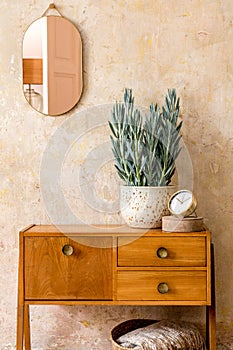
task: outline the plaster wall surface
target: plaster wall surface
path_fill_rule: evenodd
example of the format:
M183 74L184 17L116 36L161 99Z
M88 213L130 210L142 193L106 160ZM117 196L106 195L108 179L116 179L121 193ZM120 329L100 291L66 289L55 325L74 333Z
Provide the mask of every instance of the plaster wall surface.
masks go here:
M148 107L151 102L162 103L168 88L176 88L181 100L181 113L183 121L183 138L192 160L194 177L193 186L198 202L198 214L203 216L211 232L215 246L218 337L217 349L233 349L233 263L233 230L232 213L233 194L232 177L233 151L233 119L232 115L233 93L233 0L157 0L78 0L56 1L56 5L62 14L72 21L79 29L83 40L83 66L84 88L82 97L75 109L60 117L50 117L39 114L28 105L22 93L22 71L21 64L23 35L30 23L42 15L49 3L44 0L1 0L0 25L0 212L0 350L11 350L15 348L18 248L18 230L32 223L50 223L56 214L62 212L62 204L53 192L44 203L42 193L46 188L46 176L41 181L40 172L50 177L46 170L46 163L42 163L52 135L60 130L73 130L69 136L70 146L62 163L62 191L73 214L79 220L89 223L121 222L117 205L119 181L113 166L113 160L110 154L109 131L106 123L110 116L111 105L116 100L122 100L124 87L132 87L138 106ZM46 307L33 306L31 320L33 349L96 350L112 348L109 338L111 328L123 320L136 317L149 318L172 318L193 321L203 327L204 308L152 307L106 307L100 306L64 307L60 306ZM61 156L59 147L54 147L53 159ZM62 141L59 134L54 141Z

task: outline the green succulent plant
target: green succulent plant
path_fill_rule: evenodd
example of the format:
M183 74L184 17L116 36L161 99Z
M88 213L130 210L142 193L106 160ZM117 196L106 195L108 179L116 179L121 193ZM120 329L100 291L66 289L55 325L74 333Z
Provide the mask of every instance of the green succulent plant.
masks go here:
M132 89L125 89L123 103L117 102L114 104L112 112L112 119L109 123L111 134L112 151L115 158L115 166L121 179L129 186L166 186L170 183L175 171L175 163L180 151L180 141L181 137L180 132L182 125L182 121L178 122L179 112L179 98L177 98L175 89L168 89L165 101L165 105L160 109L157 104L151 104L149 115L143 116L142 112L134 107L134 98L132 93Z

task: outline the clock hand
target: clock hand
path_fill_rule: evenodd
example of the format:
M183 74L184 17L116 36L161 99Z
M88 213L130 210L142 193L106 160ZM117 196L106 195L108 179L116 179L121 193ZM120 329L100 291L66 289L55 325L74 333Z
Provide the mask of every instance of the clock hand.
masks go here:
M183 203L188 200L190 200L190 198L188 198L184 200Z
M180 203L184 203L177 197L176 198Z

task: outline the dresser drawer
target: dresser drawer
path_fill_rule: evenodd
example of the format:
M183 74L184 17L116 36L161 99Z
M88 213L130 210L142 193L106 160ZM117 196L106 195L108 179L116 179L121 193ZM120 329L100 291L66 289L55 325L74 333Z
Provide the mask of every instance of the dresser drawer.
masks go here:
M206 285L206 271L126 271L118 271L117 278L117 300L129 300L172 301L206 301L207 296Z
M206 238L198 236L198 237L165 237L143 237L132 241L132 237L118 237L118 267L129 266L138 266L144 267L150 266L165 267L181 266L206 267Z
M63 300L112 300L112 248L95 248L103 246L112 247L112 237L88 237L90 238L79 237L79 242L73 240L66 237L24 237L25 255L24 267L25 281L25 299L32 300L54 300L58 299ZM85 244L78 243L83 239Z

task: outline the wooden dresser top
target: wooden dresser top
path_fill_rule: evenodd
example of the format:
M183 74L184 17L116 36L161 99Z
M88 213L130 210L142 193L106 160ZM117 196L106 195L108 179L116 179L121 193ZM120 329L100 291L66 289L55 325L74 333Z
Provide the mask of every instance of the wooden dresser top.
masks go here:
M32 225L20 231L26 236L28 235L32 236L49 235L93 235L93 234L97 235L101 234L101 236L105 235L118 236L124 235L133 236L169 236L177 237L196 236L210 236L209 232L206 228L202 231L198 232L187 232L183 233L165 232L160 229L145 229L131 228L126 225L56 225Z

